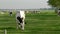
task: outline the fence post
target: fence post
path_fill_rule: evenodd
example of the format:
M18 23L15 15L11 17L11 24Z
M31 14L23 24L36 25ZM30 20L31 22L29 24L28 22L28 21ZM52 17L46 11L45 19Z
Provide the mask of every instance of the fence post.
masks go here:
M5 28L4 33L5 34L7 34L7 30Z

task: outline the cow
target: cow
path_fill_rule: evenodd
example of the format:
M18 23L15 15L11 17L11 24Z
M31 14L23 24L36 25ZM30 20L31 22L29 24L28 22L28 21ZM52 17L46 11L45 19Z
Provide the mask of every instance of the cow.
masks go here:
M10 16L12 16L12 12L9 12Z
M18 28L16 29L21 28L21 30L24 30L25 22L25 11L17 11L16 16L17 27Z
M58 10L58 16L60 16L60 7Z

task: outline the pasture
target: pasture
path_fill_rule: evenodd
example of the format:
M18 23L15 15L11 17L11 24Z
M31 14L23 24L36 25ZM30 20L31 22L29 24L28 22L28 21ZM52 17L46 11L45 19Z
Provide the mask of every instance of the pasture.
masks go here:
M27 24L25 26L25 30L23 31L22 32L19 28L17 31L16 26L15 11L13 14L13 16L9 16L8 12L7 12L4 14L0 14L0 34L4 34L4 29L7 29L7 33L10 34L60 34L60 16L56 16L58 15L53 11L48 11L50 12L46 11L41 11L41 13L30 13L26 14L26 19L25 20Z

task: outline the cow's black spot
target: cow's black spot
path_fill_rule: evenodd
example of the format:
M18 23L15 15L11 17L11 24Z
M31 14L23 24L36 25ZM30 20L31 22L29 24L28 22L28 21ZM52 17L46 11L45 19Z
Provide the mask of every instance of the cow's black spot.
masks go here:
M18 19L20 23L23 23L22 19L24 18L20 18L18 15L17 19Z
M12 14L12 12L9 13Z

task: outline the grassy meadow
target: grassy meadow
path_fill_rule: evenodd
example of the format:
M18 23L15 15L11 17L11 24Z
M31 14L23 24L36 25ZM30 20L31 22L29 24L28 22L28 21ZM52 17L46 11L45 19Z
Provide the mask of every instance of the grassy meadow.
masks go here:
M14 11L12 17L11 15L10 17L8 12L5 12L5 14L0 14L0 34L4 34L4 29L7 29L7 34L60 34L60 16L57 16L57 15L54 11L50 10L45 10L47 11L43 10L42 12L42 9L40 13L27 13L26 15L26 19L25 20L27 24L25 24L25 30L23 31L19 30L21 29L16 29L16 24L15 15L16 13Z

